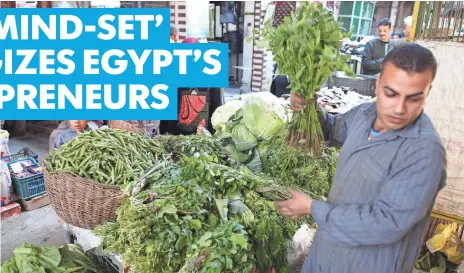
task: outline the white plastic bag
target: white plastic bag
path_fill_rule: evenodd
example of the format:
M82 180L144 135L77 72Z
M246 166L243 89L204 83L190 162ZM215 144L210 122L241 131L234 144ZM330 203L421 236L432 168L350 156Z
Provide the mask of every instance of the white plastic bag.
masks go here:
M7 164L4 160L0 160L0 192L1 206L6 205L10 203L10 201L11 203L12 183L9 170Z
M0 129L0 158L3 157L8 156L10 155L8 147L9 134L8 131Z

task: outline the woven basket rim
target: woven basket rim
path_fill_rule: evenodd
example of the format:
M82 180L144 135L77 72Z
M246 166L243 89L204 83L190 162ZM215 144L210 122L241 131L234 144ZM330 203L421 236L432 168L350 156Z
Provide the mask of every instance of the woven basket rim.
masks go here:
M80 176L75 174L68 171L63 171L49 172L46 167L45 167L43 171L45 174L45 172L49 175L58 175L63 174L71 176L75 178L79 178L80 180L80 182L86 182L94 185L101 188L106 189L118 190L121 191L120 186L114 185L109 185L98 182L94 180L83 177Z

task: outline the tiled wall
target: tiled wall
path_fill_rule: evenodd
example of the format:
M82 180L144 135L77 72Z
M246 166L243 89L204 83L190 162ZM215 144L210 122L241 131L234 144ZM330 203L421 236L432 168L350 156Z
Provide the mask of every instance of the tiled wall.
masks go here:
M464 93L462 87L464 84L463 72L461 68L464 61L464 44L460 43L446 42L430 42L418 41L418 43L430 49L434 54L438 62L438 71L425 107L425 112L431 119L436 129L442 138L447 151L447 166L448 178L447 185L437 198L435 209L442 212L459 216L464 217L464 106Z
M264 77L264 72L266 68L265 59L266 53L263 48L259 47L255 44L253 47L253 55L252 68L253 66L251 90L254 91L261 91L262 89ZM261 1L257 1L253 4L255 5L254 14L254 27L255 31L254 38L255 41L262 40L262 31L264 22L264 17L266 10L262 5Z
M179 37L180 41L186 38L187 27L186 24L186 2L184 1L171 1L170 3L171 15L171 23L172 23L176 24L179 28L180 32ZM205 16L209 16L207 13Z

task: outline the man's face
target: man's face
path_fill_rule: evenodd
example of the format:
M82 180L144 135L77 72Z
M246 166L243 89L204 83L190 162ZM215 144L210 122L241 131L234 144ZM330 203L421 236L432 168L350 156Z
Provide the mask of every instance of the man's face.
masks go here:
M414 122L418 118L422 111L431 88L433 75L431 71L427 71L422 73L409 73L400 69L389 63L384 63L383 72L379 77L377 81L376 93L377 99L377 115L376 126L378 130L398 130L403 128Z
M75 130L81 132L83 132L86 127L87 127L88 121L86 120L70 120L69 122L71 127Z
M411 28L410 26L406 26L404 32L405 37L409 39L410 34L411 32Z
M379 36L380 40L384 42L388 42L389 40L391 30L390 26L379 26L378 29Z
M179 40L179 34L173 34L175 33L171 34L171 39L176 42Z

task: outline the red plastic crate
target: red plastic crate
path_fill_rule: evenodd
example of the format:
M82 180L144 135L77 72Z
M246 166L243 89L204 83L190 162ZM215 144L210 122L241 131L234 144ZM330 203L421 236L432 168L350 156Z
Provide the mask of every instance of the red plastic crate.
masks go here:
M1 207L1 220L3 220L12 216L17 215L21 213L21 207L18 203L14 202L7 205Z

